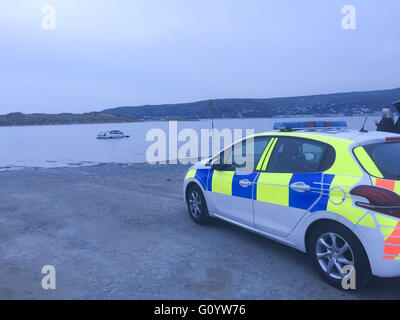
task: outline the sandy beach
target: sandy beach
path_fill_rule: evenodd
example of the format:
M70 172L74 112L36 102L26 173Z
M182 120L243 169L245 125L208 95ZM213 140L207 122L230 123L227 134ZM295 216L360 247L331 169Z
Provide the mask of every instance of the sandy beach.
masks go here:
M1 191L0 196L0 299L361 299L400 299L400 279L376 279L366 288L356 292L342 292L331 287L321 280L304 254L219 220L206 227L195 225L188 216L182 195L182 184L187 167L179 165L160 165L154 166L143 164L126 165L108 164L89 167L72 168L30 169L0 172ZM44 265L52 265L56 267L57 283L56 290L44 290L41 286L42 275L41 270Z

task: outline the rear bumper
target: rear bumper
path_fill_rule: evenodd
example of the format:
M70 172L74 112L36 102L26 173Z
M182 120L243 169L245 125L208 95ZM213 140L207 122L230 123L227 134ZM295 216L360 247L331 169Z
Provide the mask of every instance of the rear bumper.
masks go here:
M382 262L381 267L378 268L373 274L378 277L385 278L400 277L400 260L387 260Z

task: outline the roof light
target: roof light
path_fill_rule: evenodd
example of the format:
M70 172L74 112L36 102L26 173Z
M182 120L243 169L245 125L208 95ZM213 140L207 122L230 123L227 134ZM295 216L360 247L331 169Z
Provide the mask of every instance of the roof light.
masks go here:
M347 128L347 122L345 121L314 121L310 122L278 122L274 124L274 130L292 130L296 129L315 128Z

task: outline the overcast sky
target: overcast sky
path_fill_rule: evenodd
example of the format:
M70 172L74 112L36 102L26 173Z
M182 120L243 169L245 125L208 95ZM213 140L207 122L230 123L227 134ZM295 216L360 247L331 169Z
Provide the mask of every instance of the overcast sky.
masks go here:
M400 87L400 0L324 0L111 0L0 0L0 113L17 112L83 112L119 106L187 102L216 98L260 98L381 89ZM357 11L357 30L344 30L341 25L343 5L353 4ZM42 7L47 4L56 8L56 30L45 30L42 26Z

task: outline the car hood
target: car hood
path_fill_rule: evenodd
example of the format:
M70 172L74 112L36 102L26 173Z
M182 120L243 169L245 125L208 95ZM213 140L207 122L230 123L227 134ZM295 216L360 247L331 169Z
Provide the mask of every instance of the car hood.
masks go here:
M200 161L193 165L190 169L193 170L210 168L210 166L208 164L210 160L211 159L207 159Z

